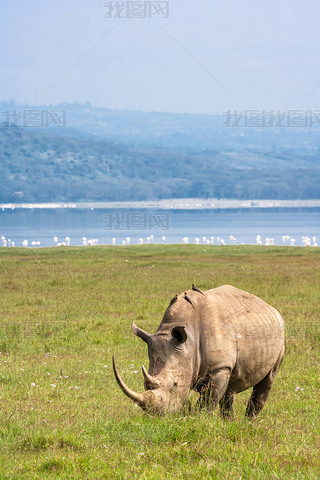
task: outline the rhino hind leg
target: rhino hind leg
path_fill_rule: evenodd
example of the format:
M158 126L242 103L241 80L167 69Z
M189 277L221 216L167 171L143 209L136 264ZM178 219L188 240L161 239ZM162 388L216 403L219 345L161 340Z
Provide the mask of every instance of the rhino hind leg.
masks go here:
M262 409L267 399L271 389L273 382L271 371L267 376L256 385L253 388L252 394L247 405L246 412L246 416L251 418L257 416Z
M207 384L201 389L200 393L200 397L197 404L199 408L206 408L210 412L214 410L222 399L223 399L228 386L231 374L230 370L226 368L227 369L222 369L215 372L211 375Z
M258 415L262 409L268 397L273 383L280 367L283 357L283 353L282 351L275 365L271 371L257 384L253 388L252 394L247 405L246 412L246 416L250 418L254 417Z

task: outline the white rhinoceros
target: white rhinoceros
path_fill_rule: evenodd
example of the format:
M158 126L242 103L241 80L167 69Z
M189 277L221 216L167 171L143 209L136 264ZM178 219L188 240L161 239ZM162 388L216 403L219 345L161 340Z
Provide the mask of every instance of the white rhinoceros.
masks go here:
M149 372L143 367L145 390L142 394L135 392L126 386L119 374L113 357L114 374L120 387L124 393L146 411L153 414L162 414L178 410L187 402L190 390L194 390L200 393L198 405L212 411L219 403L224 416L231 413L235 394L253 387L253 391L246 410L246 415L250 417L257 415L264 406L284 355L284 322L278 311L258 297L229 285L222 286L203 292L193 285L192 289L172 299L155 334L149 334L132 324L133 332L148 344Z

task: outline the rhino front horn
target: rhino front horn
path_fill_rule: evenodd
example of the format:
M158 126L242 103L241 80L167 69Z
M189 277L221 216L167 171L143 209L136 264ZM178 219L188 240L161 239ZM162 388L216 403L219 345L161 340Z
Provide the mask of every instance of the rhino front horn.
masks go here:
M113 368L115 376L121 390L131 399L136 402L141 406L144 402L143 394L140 394L135 392L128 387L127 387L120 376L116 366L114 356L112 357L113 363Z

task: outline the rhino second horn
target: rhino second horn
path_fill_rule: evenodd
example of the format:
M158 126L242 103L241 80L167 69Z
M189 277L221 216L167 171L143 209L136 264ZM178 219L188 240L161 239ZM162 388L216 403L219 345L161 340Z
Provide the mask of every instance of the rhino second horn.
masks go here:
M114 356L112 357L113 363L113 368L115 376L120 388L128 397L136 402L140 405L144 403L143 400L143 394L140 394L135 392L128 387L127 387L120 376L116 366Z
M148 333L136 326L135 322L133 322L132 325L132 330L135 335L140 337L142 340L148 344L150 344L152 335Z
M160 381L150 375L146 370L144 366L142 366L142 372L145 380L151 387L156 388L160 386Z

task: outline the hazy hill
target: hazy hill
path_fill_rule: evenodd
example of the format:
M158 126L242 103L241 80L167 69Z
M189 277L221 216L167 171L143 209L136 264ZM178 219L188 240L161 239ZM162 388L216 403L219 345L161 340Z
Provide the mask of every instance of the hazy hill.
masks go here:
M1 181L0 202L31 201L79 201L142 200L175 197L201 197L303 199L320 198L319 129L282 128L224 128L222 116L164 114L136 112L121 112L104 109L95 109L88 105L69 104L46 108L67 110L67 128L50 128L0 127L0 177ZM1 111L14 107L6 103L1 103ZM13 106L18 109L32 108L26 106Z

